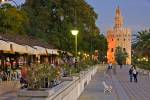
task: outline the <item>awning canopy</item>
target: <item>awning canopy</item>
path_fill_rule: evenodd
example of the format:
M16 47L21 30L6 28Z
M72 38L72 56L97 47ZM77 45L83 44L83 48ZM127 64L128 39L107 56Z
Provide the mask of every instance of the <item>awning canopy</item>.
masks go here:
M69 56L73 56L73 54L69 52L67 52L68 57Z
M0 50L5 51L11 51L10 46L10 44L9 43L2 40L0 40Z
M29 54L39 54L38 50L37 49L30 46L26 45L28 55Z
M60 53L64 53L69 56L73 56L73 54L71 53L66 51L58 50Z
M59 55L58 51L60 50L54 49L50 49L38 46L32 46L34 47L27 45L22 45L12 42L8 41L0 40L0 50L2 51L11 52L15 52L23 54L25 53L33 55L39 54L37 55L45 55L50 54Z
M45 48L38 46L32 46L37 49L37 53L39 54L46 55L47 53Z
M12 48L13 53L14 52L23 53L27 53L27 49L26 46L20 45L13 42L9 42L10 46L10 48ZM13 47L11 47L11 46L12 46Z
M58 50L56 49L46 49L48 54L60 55L58 53Z

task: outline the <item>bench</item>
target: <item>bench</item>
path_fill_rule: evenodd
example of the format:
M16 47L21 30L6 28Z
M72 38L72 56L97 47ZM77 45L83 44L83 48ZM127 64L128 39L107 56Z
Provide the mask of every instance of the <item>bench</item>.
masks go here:
M105 81L102 81L102 83L104 87L104 93L111 93L112 91L112 86L111 85L107 85Z

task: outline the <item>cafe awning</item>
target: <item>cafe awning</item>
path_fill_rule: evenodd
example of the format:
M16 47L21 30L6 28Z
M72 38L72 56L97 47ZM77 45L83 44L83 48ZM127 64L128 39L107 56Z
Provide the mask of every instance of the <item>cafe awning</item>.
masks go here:
M2 40L0 40L0 50L3 51L11 51L10 48L10 44L9 43Z
M13 42L9 42L10 46L10 48L12 48L13 53L14 52L23 53L27 53L27 49L26 46L17 44ZM12 46L13 47L11 47L11 46Z
M69 56L73 56L73 54L69 52L67 52L68 57Z
M38 50L37 49L30 46L26 45L27 51L27 53L32 55L35 54L39 54Z
M47 54L46 49L42 47L38 46L32 46L37 49L38 54L45 55Z
M48 54L60 55L58 53L58 50L56 49L46 49Z

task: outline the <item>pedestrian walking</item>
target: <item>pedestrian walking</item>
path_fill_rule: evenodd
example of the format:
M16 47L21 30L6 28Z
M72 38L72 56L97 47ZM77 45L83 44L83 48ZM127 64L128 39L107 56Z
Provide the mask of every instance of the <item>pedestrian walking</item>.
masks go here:
M133 68L133 72L134 82L138 83L136 82L138 82L137 77L138 73L135 67Z
M112 63L109 63L108 65L108 69L112 69Z
M129 76L130 82L132 82L133 74L133 68L132 66L129 70Z
M112 63L109 64L110 68L111 70L112 68Z

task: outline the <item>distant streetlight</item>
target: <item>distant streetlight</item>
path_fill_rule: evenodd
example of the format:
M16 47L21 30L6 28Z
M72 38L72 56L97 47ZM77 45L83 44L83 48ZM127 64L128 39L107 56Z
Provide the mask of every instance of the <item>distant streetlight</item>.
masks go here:
M82 54L80 53L82 52L78 52L78 55Z
M75 55L77 58L77 35L79 31L77 30L71 30L72 35L76 36L75 37Z

